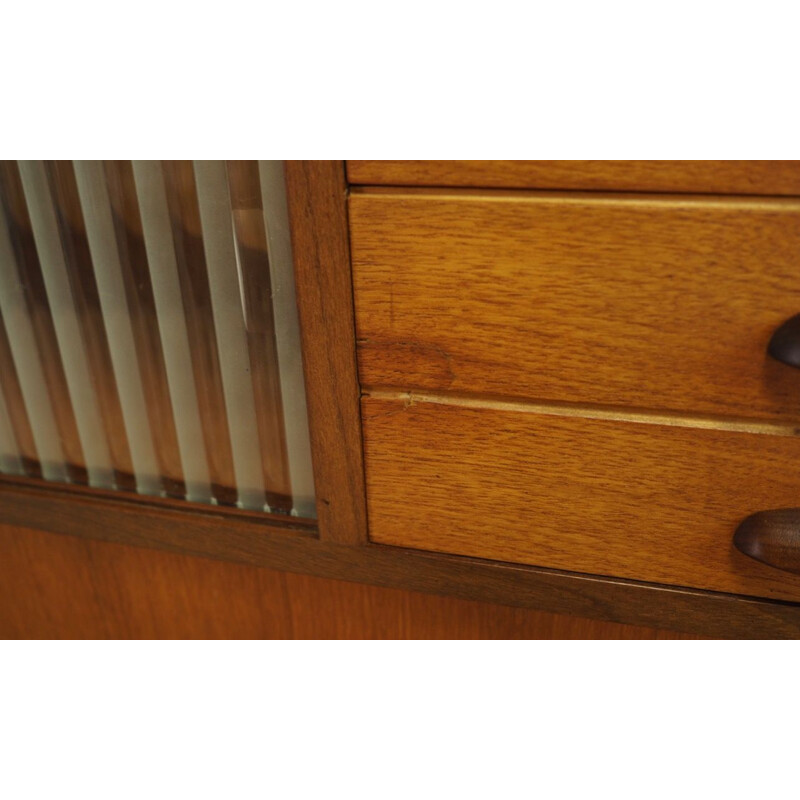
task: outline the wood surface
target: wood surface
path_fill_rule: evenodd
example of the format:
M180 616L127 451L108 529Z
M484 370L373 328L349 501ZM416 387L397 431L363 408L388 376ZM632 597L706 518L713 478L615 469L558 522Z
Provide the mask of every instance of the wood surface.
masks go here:
M0 483L0 519L4 523L84 538L159 549L287 571L564 614L663 629L673 629L713 637L768 638L800 638L800 605L795 604L622 580L369 544L357 547L319 540L311 523L278 517L169 499L143 498L80 487L69 487L27 479L4 478ZM0 583L5 562L0 559Z
M367 529L359 405L359 388L355 356L355 340L344 168L343 162L325 161L286 161L286 179L295 268L295 278L303 352L319 532L321 539L357 545L366 541Z
M574 160L570 161L347 161L347 171L349 183L373 185L471 187L663 192L777 195L800 195L800 161L690 161Z
M692 635L552 614L531 610L312 577L57 535L0 524L0 638L219 638L520 639L524 638L561 639L685 639Z
M490 407L467 407L449 399L367 397L362 400L370 539L379 543L618 577L800 601L800 578L753 561L734 549L733 536L740 521L758 510L800 506L800 437L556 416Z
M360 378L364 386L429 389L584 404L612 405L749 418L800 421L800 373L767 357L767 345L774 330L800 309L800 203L793 200L762 200L544 195L496 192L371 191L353 192L349 207Z

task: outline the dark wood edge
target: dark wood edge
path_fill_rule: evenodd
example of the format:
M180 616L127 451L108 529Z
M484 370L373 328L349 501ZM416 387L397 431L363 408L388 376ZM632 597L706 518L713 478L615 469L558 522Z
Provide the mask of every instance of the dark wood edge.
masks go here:
M611 196L618 194L637 194L670 197L680 196L710 199L715 198L727 199L732 196L756 200L771 198L779 199L800 197L796 191L774 187L767 189L747 188L741 182L733 186L698 189L686 187L678 188L663 188L652 185L636 187L615 188L611 181L602 181L599 185L587 179L581 186L566 183L562 180L518 181L507 179L449 178L422 178L409 175L404 180L394 176L390 178L371 173L367 176L362 175L360 161L346 160L345 173L350 187L357 191L363 188L386 188L390 190L402 190L412 188L443 190L469 189L481 192L498 190L564 193L565 197L574 193L596 194L605 193ZM783 160L782 164L798 164L797 160ZM436 164L436 160L421 163ZM412 165L420 163L412 160Z
M0 482L0 523L124 544L153 548L286 571L503 604L623 623L684 631L716 638L800 638L800 604L591 576L369 544L359 547L317 539L313 527L287 520L176 501L148 501L87 489L79 490L32 480L4 479Z
M365 544L367 540L367 523L358 380L355 347L355 331L347 214L347 190L343 161L286 161L286 179L295 266L295 277L302 343L320 540L343 544Z

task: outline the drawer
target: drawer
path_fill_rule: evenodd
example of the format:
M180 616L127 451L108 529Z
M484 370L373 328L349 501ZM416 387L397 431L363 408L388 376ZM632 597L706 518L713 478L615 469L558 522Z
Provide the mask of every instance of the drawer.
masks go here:
M350 204L351 244L360 378L365 387L410 388L603 407L612 406L784 422L800 420L800 372L769 359L765 352L771 334L784 320L800 312L800 202L786 199L760 200L458 192L394 191L376 189L352 193Z
M631 161L574 161L352 161L346 162L350 183L372 185L596 190L738 194L800 195L800 161Z
M737 552L731 541L738 523L754 511L800 505L800 439L788 431L750 432L732 425L725 429L700 429L685 421L643 417L591 418L546 413L518 404L383 392L362 399L370 539L378 543L617 577L790 600L800 600L800 577L765 566Z

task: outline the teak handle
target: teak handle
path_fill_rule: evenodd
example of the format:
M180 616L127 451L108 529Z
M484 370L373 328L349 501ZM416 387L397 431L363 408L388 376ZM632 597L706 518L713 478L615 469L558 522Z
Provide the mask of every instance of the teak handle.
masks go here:
M748 517L739 525L734 536L734 545L743 553L759 561L779 569L800 574L800 508L760 511ZM794 367L800 367L800 313L784 322L774 333L768 346L769 355L781 362Z
M800 367L800 313L784 322L774 333L768 345L768 351L769 355L781 362L794 367Z
M800 574L800 508L790 508L758 512L748 517L739 525L734 536L734 543L738 550L751 557L775 568Z

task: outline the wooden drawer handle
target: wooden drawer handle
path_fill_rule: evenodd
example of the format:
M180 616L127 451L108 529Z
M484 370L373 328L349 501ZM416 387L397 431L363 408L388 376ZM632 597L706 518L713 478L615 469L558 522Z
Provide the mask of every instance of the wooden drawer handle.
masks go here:
M775 568L800 574L800 508L791 508L758 512L748 517L739 525L734 536L734 543L738 550L751 557Z
M768 348L769 355L785 364L796 367L800 367L800 313L785 322L775 331L770 341Z
M779 569L800 574L800 508L761 511L746 518L739 526L734 536L734 543L739 551L759 561ZM800 369L800 313L784 322L774 333L768 345L768 354L780 362Z

